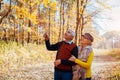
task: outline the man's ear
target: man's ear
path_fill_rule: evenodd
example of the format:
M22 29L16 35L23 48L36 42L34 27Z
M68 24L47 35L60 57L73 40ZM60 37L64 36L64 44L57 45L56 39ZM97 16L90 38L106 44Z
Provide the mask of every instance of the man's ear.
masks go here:
M73 40L74 36L71 35L71 40Z

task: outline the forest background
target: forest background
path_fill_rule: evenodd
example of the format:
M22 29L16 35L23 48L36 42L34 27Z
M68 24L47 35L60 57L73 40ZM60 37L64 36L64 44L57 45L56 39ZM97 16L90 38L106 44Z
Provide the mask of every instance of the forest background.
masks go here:
M76 0L0 0L0 51L0 80L23 80L21 79L28 80L53 80L53 73L54 67L53 63L55 58L56 53L47 51L44 44L44 40L43 36L44 32L48 32L48 33L50 37L51 43L55 43L59 41L63 40L63 36L65 31L69 28L72 28L76 33L76 35L74 39L74 41L78 46L80 43L81 35L87 32L91 33L94 37L94 41L93 46L95 54L95 55L92 67L93 73L92 72L93 78L93 80L119 80L120 78L120 61L119 63L120 55L119 57L120 49L120 35L119 26L120 28L119 21L119 16L112 12L116 11L118 15L120 13L119 9L119 5L114 2L113 4L111 0ZM119 0L116 0L116 3L120 2Z

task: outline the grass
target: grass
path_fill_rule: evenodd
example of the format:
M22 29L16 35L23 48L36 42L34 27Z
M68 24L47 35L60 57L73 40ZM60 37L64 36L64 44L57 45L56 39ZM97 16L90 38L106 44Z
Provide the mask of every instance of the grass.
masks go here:
M30 44L25 44L23 47L20 43L19 45L15 42L10 41L8 44L3 41L1 41L0 44L0 70L5 73L6 73L8 69L14 69L12 68L16 69L21 68L28 65L32 65L44 62L46 62L44 63L52 61L55 57L55 56L54 52L51 52L50 54L50 52L46 50L45 45L40 45L34 44L28 43Z
M110 56L115 59L118 60L120 60L120 55L119 57L120 52L120 48L117 48L113 49L94 49L95 55L99 56L103 55L101 56Z
M120 60L120 55L119 57L120 51L120 49L118 48L114 49L113 49L109 52L108 53L109 55L117 59L118 60Z

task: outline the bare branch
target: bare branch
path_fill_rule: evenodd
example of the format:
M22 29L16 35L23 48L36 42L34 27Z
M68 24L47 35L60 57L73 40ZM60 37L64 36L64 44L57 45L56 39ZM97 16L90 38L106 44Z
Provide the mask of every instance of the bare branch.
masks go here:
M10 14L11 8L11 0L10 1L10 5L8 11L7 10L6 14L3 15L0 20L0 24L1 24L3 19L7 16L8 16L9 12Z

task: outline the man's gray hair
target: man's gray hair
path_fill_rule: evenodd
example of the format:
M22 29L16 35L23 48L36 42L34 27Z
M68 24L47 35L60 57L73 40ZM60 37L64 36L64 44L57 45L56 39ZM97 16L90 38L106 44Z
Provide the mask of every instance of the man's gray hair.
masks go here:
M76 35L74 31L73 30L69 28L68 31L70 31L70 32L74 38L75 34Z

